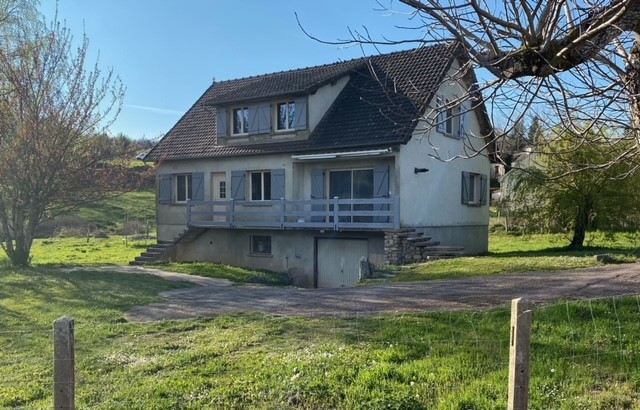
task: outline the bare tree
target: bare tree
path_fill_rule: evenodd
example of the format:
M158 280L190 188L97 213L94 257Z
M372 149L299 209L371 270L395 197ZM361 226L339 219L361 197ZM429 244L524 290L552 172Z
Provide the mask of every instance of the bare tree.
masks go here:
M472 68L476 71L478 80L456 104L462 104L463 100L476 101L477 92L481 91L489 105L493 121L507 132L525 116L543 118L547 129L563 128L573 133L589 132L592 127L606 123L609 129L619 129L614 138L633 138L635 143L613 160L589 165L584 168L605 168L616 162L631 160L640 151L640 0L525 0L521 1L499 0L397 0L403 4L397 8L392 0L387 3L377 1L386 11L407 15L406 36L398 40L374 38L368 31L350 31L350 38L337 43L379 44L422 43L456 41L462 50L462 57L466 64L461 70ZM579 140L575 149L587 142Z
M63 211L108 195L127 190L132 185L125 165L99 155L100 134L113 120L119 111L124 92L123 86L110 70L103 73L96 65L87 71L86 64L88 42L85 36L79 46L75 45L70 31L55 20L48 25L38 20L32 24L14 24L0 46L0 243L14 265L27 265L36 227L43 221Z

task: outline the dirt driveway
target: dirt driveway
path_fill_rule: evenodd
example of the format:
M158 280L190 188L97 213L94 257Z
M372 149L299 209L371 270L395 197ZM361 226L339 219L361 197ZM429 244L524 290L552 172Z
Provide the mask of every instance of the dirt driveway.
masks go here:
M231 286L229 282L195 277L191 278L185 275L166 273L171 280L189 280L201 286L164 292L160 295L167 300L160 303L134 308L126 314L127 319L134 322L209 317L227 313L252 312L288 316L322 316L353 317L361 315L442 310L477 309L502 305L517 297L526 297L534 302L541 303L562 299L583 299L640 294L640 264L626 264L605 266L572 271L534 272L493 277L379 285L355 288L329 289L305 289L256 286ZM163 272L143 268L131 273L147 273L163 276Z

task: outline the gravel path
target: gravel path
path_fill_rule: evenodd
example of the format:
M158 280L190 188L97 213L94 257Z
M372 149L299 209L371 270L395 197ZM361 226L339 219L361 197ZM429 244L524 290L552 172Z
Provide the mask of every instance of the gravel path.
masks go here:
M563 299L583 299L640 294L640 264L606 265L606 266L570 271L542 272L530 272L510 275L396 284L386 284L355 288L329 289L306 289L253 286L233 286L226 280L202 278L145 268L123 268L105 267L105 269L158 275L171 280L185 280L199 284L200 287L174 290L161 293L165 301L132 309L125 315L129 321L137 322L214 316L227 313L252 312L288 316L320 316L353 317L360 315L443 310L478 309L502 305L517 297L526 297L538 304Z

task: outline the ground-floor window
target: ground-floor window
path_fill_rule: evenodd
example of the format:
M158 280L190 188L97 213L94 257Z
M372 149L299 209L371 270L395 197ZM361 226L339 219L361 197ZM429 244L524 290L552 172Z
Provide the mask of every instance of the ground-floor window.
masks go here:
M175 193L176 203L182 203L192 199L192 191L193 193L192 184L192 174L179 174L175 176L176 184L175 182L176 191Z
M250 250L251 254L262 255L271 255L272 251L271 242L271 236L265 235L252 235L250 238Z
M488 179L486 175L468 172L462 172L461 189L461 202L466 205L473 206L479 206L486 205L487 199Z

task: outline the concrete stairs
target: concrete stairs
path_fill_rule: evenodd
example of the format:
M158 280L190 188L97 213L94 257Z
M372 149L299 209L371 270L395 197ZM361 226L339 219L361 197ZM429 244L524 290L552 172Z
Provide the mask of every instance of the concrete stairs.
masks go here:
M175 246L180 242L187 243L192 242L204 233L207 230L203 228L189 228L176 237L175 237L173 241L158 241L158 243L148 248L132 261L129 262L130 265L135 265L139 266L160 261L164 259L169 253L173 251Z
M423 232L418 232L410 227L399 231L398 236L403 239L408 246L404 246L405 258L406 261L432 260L454 258L464 255L464 247L458 246L453 246L441 245L440 241L435 241L430 237L424 236Z
M134 260L129 262L130 265L134 265L141 266L150 263L156 262L162 259L165 254L175 245L173 241L158 241L158 243L150 247L139 256L137 256Z

